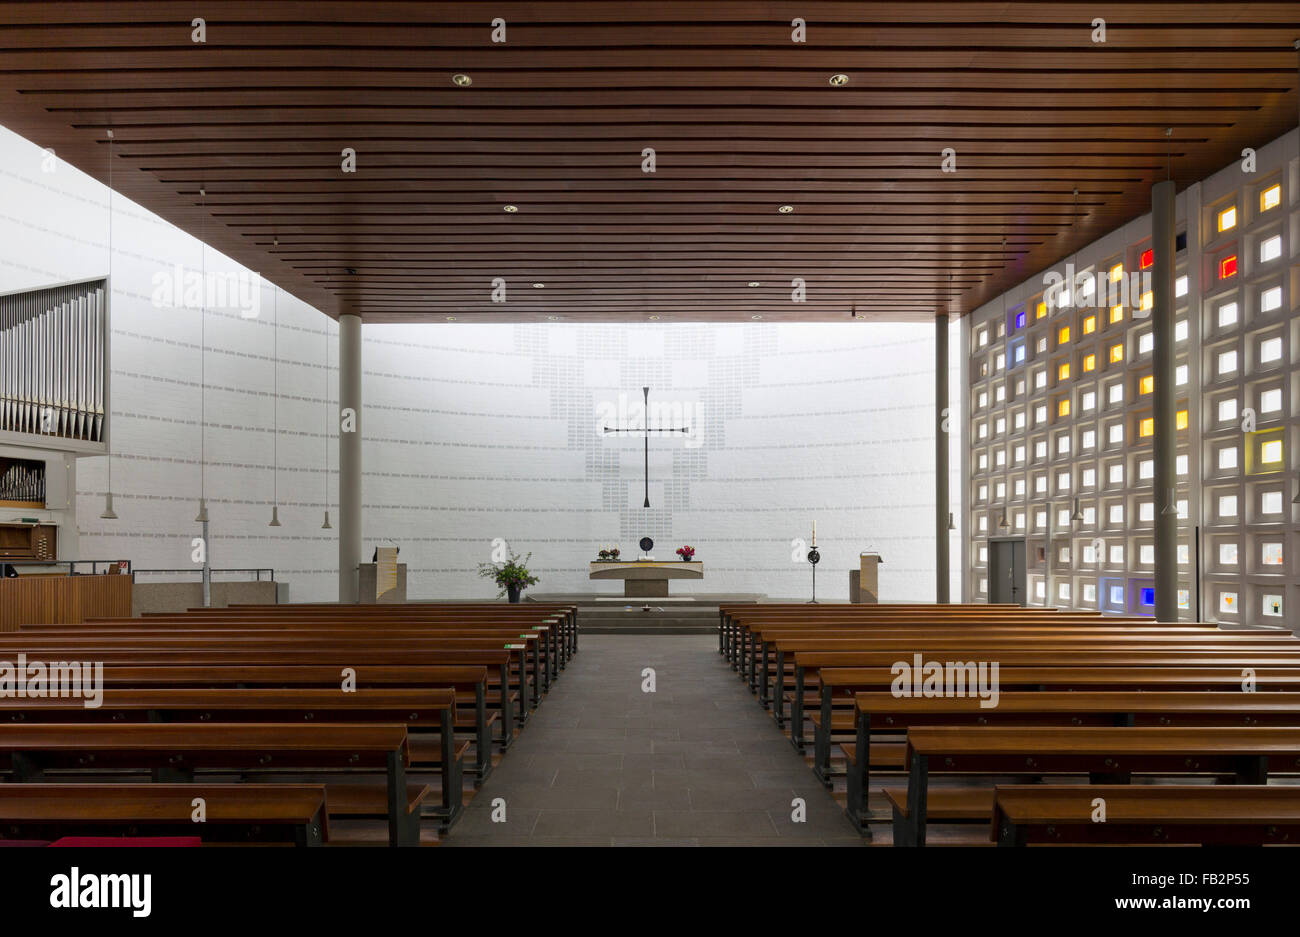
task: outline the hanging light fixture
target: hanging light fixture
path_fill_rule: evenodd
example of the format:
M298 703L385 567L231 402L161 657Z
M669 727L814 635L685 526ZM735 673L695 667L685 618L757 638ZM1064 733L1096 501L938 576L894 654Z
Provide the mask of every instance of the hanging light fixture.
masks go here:
M1083 515L1080 509L1080 499L1076 496L1073 500L1073 509L1069 519L1073 522L1079 522L1083 520Z
M948 524L947 529L950 531L955 531L956 527L953 512L949 512Z
M107 129L108 146L108 276L109 301L111 306L113 247L113 198L112 175L113 166L112 157L114 132ZM104 508L99 517L106 520L116 520L118 517L113 508L111 435L110 440L106 441L107 473L107 484Z
M1176 502L1175 489L1170 488L1168 492L1168 500L1166 505L1161 512L1161 516L1178 515L1178 508Z
M1007 510L1003 506L998 524L999 529L1007 529L1010 527L1007 514Z
M200 488L199 509L194 521L204 524L209 521L206 503L206 383L205 376L206 354L206 295L207 291L206 268L206 191L204 187L200 187L199 191L202 201L200 226L201 270L202 298L200 313Z
M324 449L325 453L324 498L325 507L324 514L324 521L321 528L325 530L332 529L328 508L329 494L328 476L329 472L329 427L328 374L329 346L328 324L327 322L324 329L325 339L325 347L324 390L323 398L324 410Z
M271 519L268 526L273 527L281 527L278 515L278 286L273 285L273 469L273 503Z

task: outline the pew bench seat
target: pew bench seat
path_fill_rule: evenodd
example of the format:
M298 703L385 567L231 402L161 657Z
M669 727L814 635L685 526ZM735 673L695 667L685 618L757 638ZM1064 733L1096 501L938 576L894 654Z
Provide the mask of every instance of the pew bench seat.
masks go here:
M332 819L359 819L387 821L389 817L388 792L386 785L371 783L353 783L335 784L326 784L326 804L328 816ZM398 845L419 845L421 819L424 803L432 795L432 787L426 784L408 783L405 788L405 813L399 820L399 830Z
M933 788L928 793L927 814L929 822L956 823L978 823L987 826L994 812L995 788L980 788L955 789ZM882 792L890 805L893 822L893 845L897 847L915 845L910 840L913 827L909 822L906 786L881 788ZM981 831L981 844L992 843Z

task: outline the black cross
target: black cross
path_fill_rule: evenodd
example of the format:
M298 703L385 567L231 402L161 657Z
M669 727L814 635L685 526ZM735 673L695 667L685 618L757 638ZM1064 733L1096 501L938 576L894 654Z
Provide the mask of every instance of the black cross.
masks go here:
M653 428L649 426L648 413L648 398L650 387L643 387L644 401L645 405L644 414L644 424L642 428L629 428L619 429L606 426L602 429L606 435L641 431L644 435L645 463L645 490L644 507L649 509L650 505L648 494L648 439L650 433L670 433L679 432L685 434L689 432L689 427L681 427Z

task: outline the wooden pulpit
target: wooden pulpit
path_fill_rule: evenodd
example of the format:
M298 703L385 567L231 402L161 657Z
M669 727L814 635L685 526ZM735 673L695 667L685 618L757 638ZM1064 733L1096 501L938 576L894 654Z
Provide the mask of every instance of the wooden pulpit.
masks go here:
M861 553L860 558L860 569L850 571L850 602L856 604L879 604L879 580L878 567L883 561L878 553Z

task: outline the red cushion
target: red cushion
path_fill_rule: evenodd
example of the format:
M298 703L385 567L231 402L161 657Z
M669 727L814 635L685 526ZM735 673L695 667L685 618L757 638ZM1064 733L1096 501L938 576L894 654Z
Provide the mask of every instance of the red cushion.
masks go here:
M201 838L186 836L170 837L114 837L72 836L60 838L48 845L56 847L196 847L201 845Z
M42 847L50 845L50 842L45 840L6 840L0 839L0 847Z

